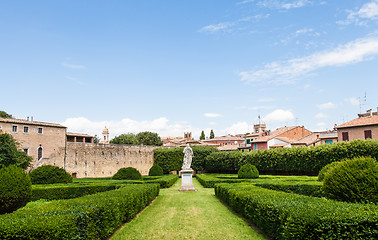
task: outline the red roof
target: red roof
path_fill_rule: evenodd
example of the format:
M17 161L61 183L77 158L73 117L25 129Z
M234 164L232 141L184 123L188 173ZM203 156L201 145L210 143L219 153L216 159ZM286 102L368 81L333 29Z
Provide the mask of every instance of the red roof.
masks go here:
M340 128L356 127L360 126L373 125L378 125L378 116L368 116L370 117L365 117L357 118L348 122L347 122L336 127L337 129Z

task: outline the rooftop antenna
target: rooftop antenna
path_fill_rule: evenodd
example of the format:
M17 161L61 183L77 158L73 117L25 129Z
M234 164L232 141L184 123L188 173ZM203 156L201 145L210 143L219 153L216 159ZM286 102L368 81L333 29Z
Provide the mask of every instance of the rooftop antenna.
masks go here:
M359 96L360 110L360 114L362 114L362 106L366 105L367 99L367 94L365 91L365 94L363 98L363 100L362 102L360 97Z

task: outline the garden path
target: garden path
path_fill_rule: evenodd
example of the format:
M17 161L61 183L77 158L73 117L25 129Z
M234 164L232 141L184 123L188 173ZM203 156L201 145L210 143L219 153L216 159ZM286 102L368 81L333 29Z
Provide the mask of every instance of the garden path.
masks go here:
M159 196L152 205L148 207L138 216L130 222L125 224L122 228L114 234L111 240L130 239L168 239L204 239L208 240L213 239L219 240L226 239L247 239L251 240L258 239L266 239L263 235L258 233L241 218L236 215L231 211L216 198L213 188L203 188L195 178L193 180L194 187L199 191L193 192L178 192L181 184L181 178L171 187L167 189L161 189Z

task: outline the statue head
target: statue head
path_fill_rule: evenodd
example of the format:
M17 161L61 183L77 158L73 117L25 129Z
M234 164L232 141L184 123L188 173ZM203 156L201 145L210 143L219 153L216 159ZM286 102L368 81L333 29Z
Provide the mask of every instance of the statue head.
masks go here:
M187 142L186 147L190 147L189 142L188 144Z

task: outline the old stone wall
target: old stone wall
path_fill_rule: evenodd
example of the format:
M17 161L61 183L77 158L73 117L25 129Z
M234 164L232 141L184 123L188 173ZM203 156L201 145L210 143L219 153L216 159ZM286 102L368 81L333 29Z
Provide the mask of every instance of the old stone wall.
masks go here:
M89 177L109 177L114 175L120 168L127 167L133 167L139 170L142 175L148 175L148 171L152 167L154 160L154 155L153 150L158 147L152 146L128 145L81 143L67 142L66 150L66 154L64 166L67 172L78 178Z

